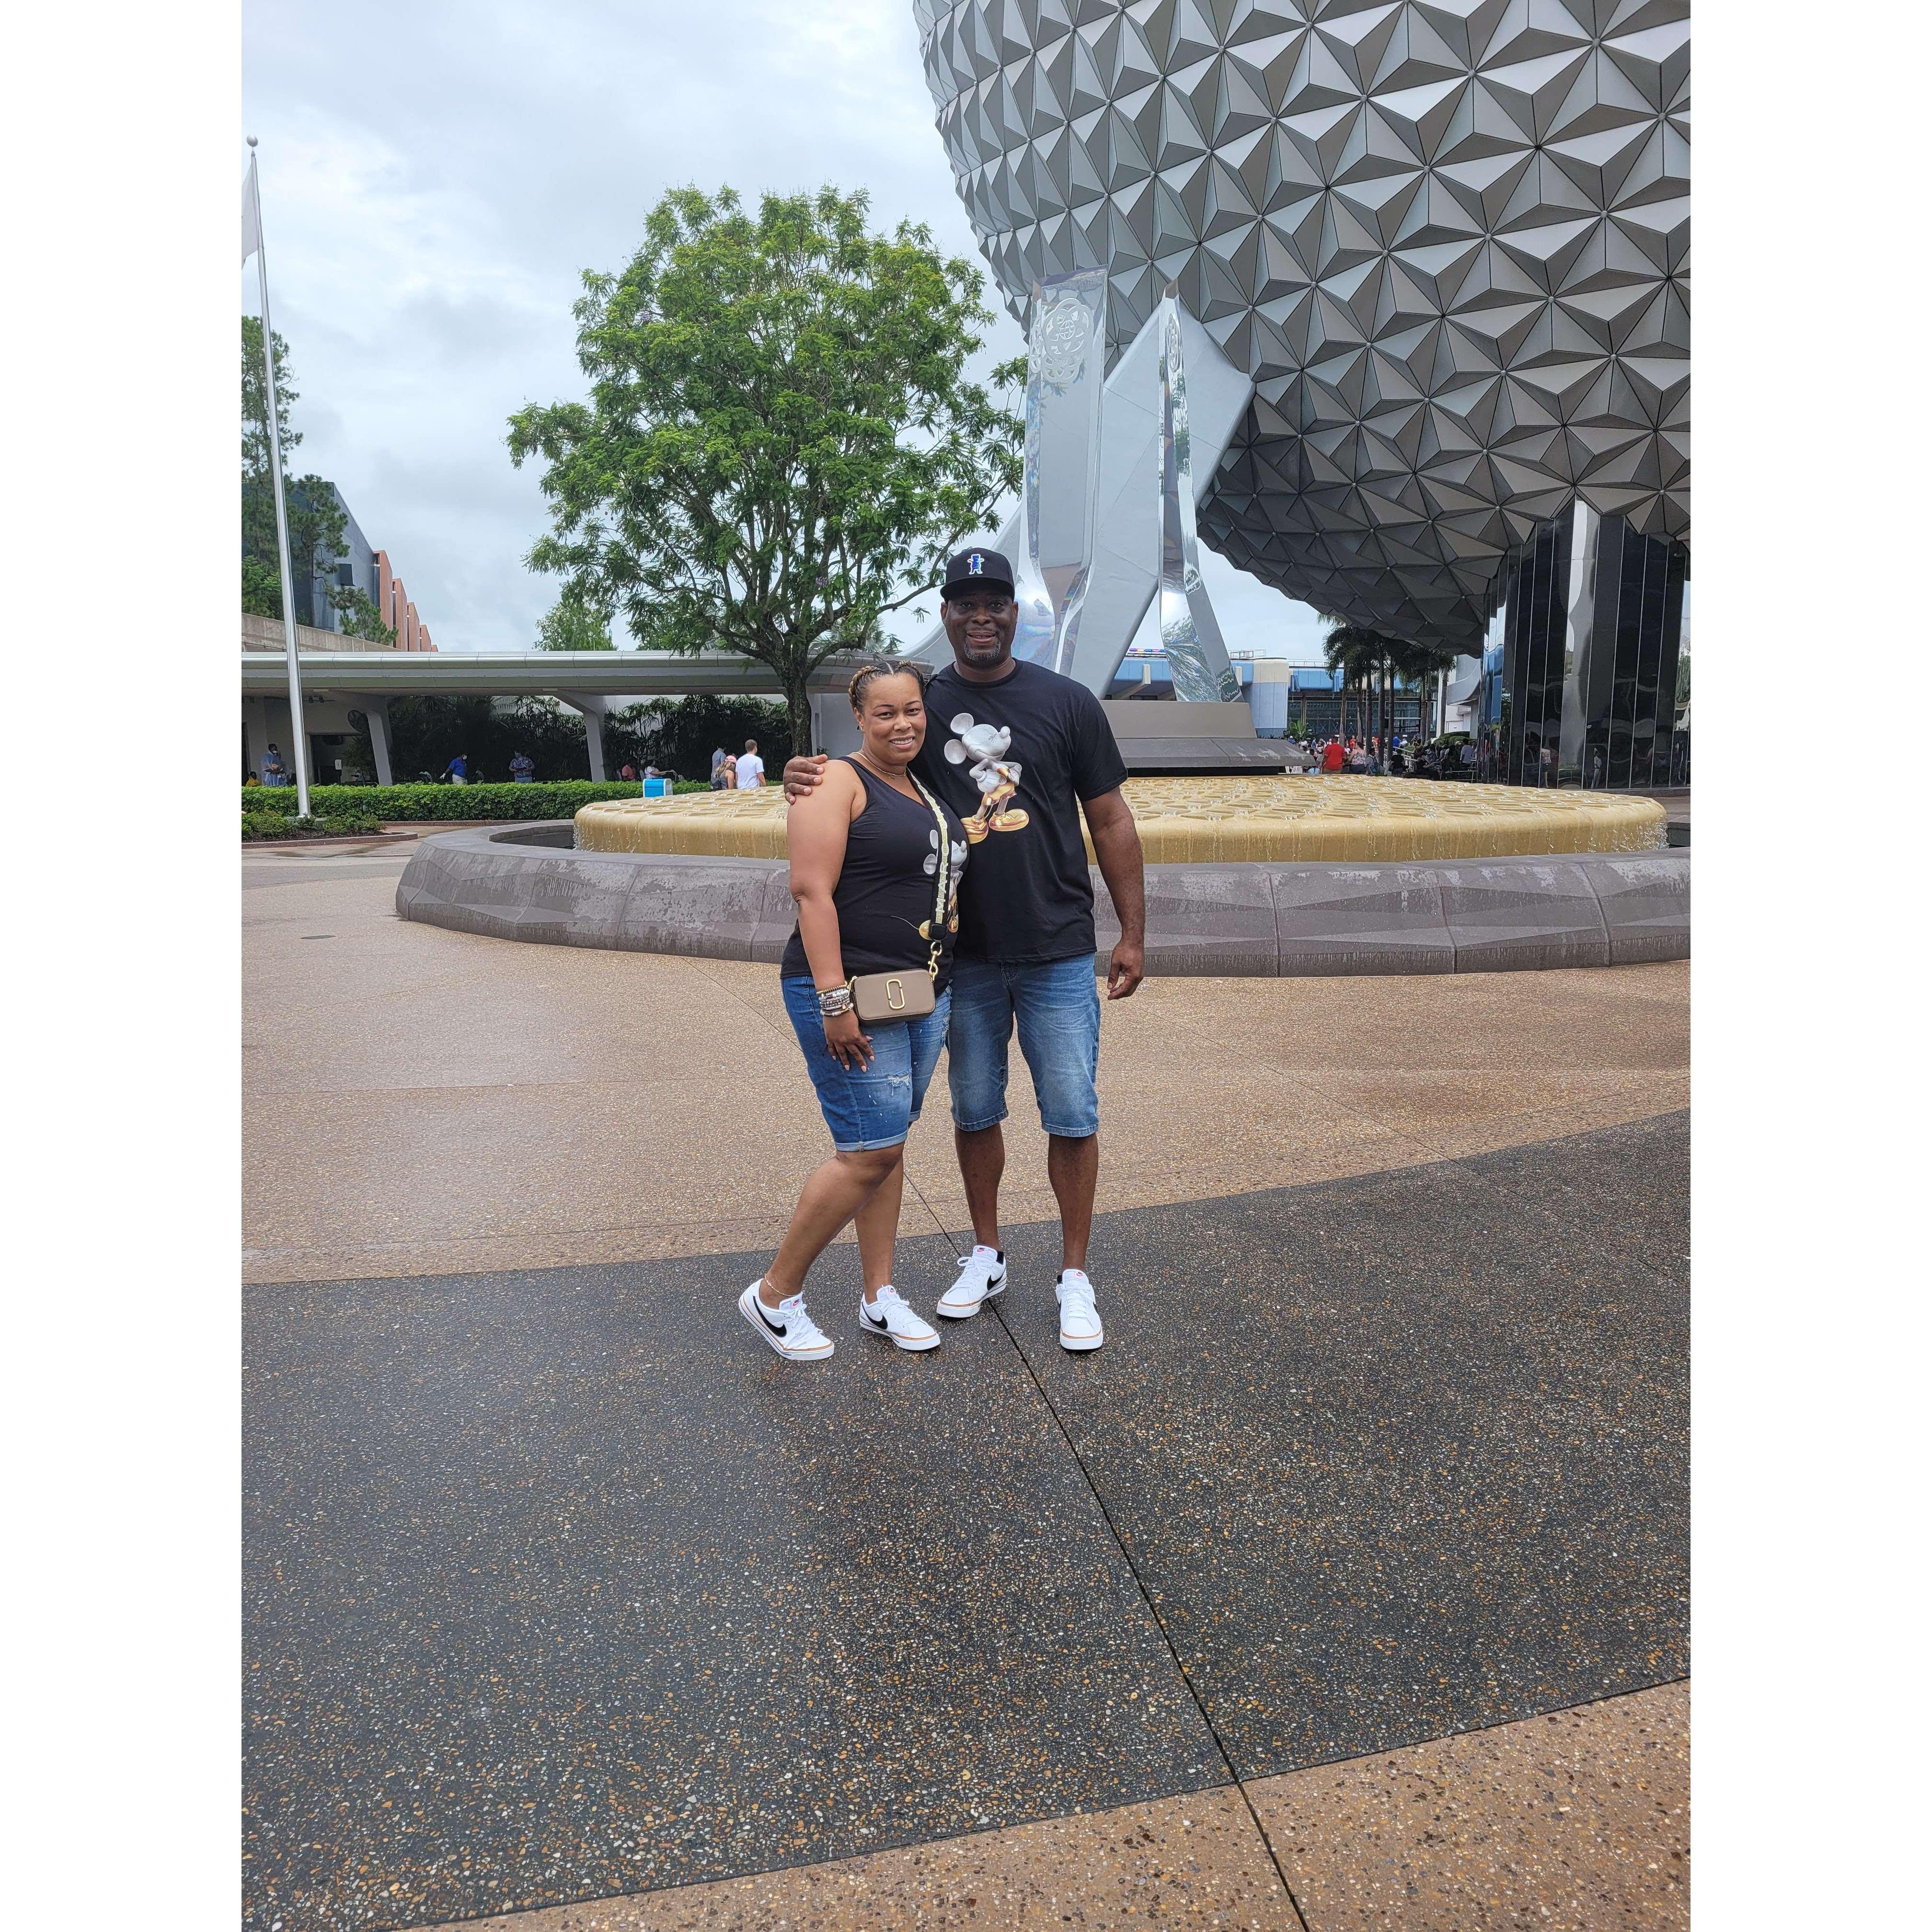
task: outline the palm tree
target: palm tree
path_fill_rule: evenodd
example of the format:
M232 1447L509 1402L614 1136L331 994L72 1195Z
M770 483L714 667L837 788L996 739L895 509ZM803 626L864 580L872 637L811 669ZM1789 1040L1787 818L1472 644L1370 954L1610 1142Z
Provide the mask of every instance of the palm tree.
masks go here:
M1342 672L1346 682L1359 680L1364 689L1365 709L1368 690L1373 686L1377 698L1376 730L1363 735L1378 736L1385 750L1393 734L1395 679L1399 676L1415 686L1454 662L1454 653L1438 646L1416 643L1372 626L1360 626L1332 619L1324 642L1324 653L1330 670ZM1345 696L1342 736L1347 736Z
M1385 746L1388 734L1368 730L1368 698L1372 687L1379 687L1378 696L1386 698L1390 668L1396 655L1409 648L1403 640L1376 628L1337 622L1324 639L1324 656L1330 670L1342 673L1345 686L1342 737L1346 738L1346 684L1359 681L1363 692L1363 736L1382 735Z
M1405 642L1394 656L1394 669L1405 681L1420 692L1425 691L1430 681L1453 665L1456 653L1448 648L1432 645ZM1422 727L1422 713L1419 709L1418 732Z
M1348 692L1349 686L1359 682L1364 693L1364 715L1366 718L1366 696L1369 680L1382 654L1382 634L1368 627L1358 626L1334 619L1324 640L1324 658L1330 672L1340 674L1342 702L1340 736L1345 742L1348 737Z

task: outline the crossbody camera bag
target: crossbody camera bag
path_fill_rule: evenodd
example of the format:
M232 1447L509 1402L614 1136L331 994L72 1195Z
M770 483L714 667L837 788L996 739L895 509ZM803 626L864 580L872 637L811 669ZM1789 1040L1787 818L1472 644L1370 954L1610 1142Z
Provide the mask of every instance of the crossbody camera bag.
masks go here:
M849 980L856 1016L862 1026L928 1016L936 1010L936 980L944 950L950 888L952 841L942 808L922 783L909 771L908 775L933 815L939 833L934 908L931 918L918 928L921 938L929 940L929 956L923 973L916 966L904 970L858 975Z

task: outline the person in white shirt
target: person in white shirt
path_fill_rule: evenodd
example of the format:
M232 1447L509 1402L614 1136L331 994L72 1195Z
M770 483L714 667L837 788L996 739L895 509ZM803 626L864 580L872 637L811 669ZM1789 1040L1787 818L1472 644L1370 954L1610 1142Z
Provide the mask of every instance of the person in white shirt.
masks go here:
M755 740L747 740L743 754L736 760L736 784L739 790L759 788L764 783L764 768L763 761L758 754Z

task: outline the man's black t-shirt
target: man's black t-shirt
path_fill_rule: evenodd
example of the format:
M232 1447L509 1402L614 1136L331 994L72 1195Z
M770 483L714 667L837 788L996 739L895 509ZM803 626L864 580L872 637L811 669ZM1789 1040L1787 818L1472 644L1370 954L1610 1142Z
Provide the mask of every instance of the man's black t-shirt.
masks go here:
M1065 958L1096 950L1093 892L1078 805L1118 788L1128 774L1099 700L1082 685L1025 661L1015 660L1011 674L994 683L974 683L946 666L926 688L927 736L913 770L964 821L974 850L961 885L957 956L1015 964Z

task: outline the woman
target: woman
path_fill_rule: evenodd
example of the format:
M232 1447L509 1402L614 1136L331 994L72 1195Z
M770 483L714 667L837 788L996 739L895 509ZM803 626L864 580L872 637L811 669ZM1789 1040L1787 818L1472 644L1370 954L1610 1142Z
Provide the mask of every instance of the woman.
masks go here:
M960 820L924 789L908 769L923 742L926 724L921 676L907 665L870 663L854 675L848 694L862 740L857 754L828 762L820 784L789 808L790 886L799 922L780 964L782 989L836 1151L807 1180L784 1240L767 1273L740 1298L740 1311L776 1352L791 1360L824 1360L834 1348L806 1311L802 1288L808 1270L848 1221L856 1222L864 1282L859 1314L860 1328L911 1352L936 1348L940 1338L892 1286L893 1253L902 1187L904 1141L920 1110L946 1036L958 881L968 851ZM873 974L931 976L934 1010L919 1018L860 1023L849 980Z

